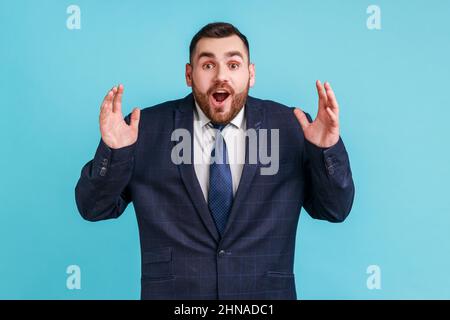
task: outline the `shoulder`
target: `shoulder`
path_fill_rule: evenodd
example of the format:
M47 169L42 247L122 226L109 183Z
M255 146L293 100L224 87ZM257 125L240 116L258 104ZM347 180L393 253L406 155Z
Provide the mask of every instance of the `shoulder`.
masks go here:
M158 104L141 109L139 125L139 130L147 131L149 130L155 132L169 131L172 130L174 112L186 99L186 97L179 99L166 101ZM125 120L129 125L130 121L131 112L125 117Z
M186 104L189 96L179 99L166 101L158 104L141 109L141 113L140 122L142 127L152 126L153 127L157 127L161 125L165 126L173 123L173 119L175 110Z
M144 118L152 118L152 119L164 117L172 117L174 111L183 99L179 99L175 100L171 100L167 101L151 106L142 109L141 112L141 117Z
M262 99L251 96L248 96L248 102L253 105L258 105L264 108L266 112L285 112L292 111L292 108L291 108L286 105L282 104L282 103L267 99Z
M277 123L281 122L285 124L290 124L296 127L298 124L294 112L294 108L273 100L265 99L261 99L249 96L248 99L248 103L249 107L257 107L261 109L265 116L266 120Z

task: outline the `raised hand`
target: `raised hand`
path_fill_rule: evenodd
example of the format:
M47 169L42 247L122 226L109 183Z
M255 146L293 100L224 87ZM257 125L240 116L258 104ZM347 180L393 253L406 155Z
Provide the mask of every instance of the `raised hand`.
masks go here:
M319 99L318 108L318 112L315 120L310 124L304 113L300 108L295 108L294 112L303 130L305 138L314 145L324 148L331 147L339 141L339 107L334 93L329 83L326 81L324 87L318 79L316 83Z
M130 120L130 126L125 121L121 110L122 98L124 88L122 84L117 87L113 87L107 94L102 102L100 116L99 115L100 130L103 142L111 148L116 149L131 145L136 142L138 135L138 128L140 116L140 109L136 108L133 109Z

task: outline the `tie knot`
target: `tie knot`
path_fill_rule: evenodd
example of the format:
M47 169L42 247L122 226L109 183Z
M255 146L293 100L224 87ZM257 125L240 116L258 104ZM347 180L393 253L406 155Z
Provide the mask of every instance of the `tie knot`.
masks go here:
M216 124L212 122L210 122L210 123L214 129L221 131L226 127L226 125L218 124Z

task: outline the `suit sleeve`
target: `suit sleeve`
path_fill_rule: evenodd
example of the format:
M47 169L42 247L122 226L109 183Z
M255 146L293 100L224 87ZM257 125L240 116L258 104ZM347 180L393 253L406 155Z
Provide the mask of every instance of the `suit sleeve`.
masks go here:
M117 149L111 149L100 139L94 158L83 166L80 177L75 188L75 196L77 207L82 217L89 221L96 221L117 218L124 212L127 206L131 201L131 195L128 186L133 171L135 143L129 146Z
M304 155L303 162L304 174L306 178L305 185L305 196L303 206L310 216L315 219L326 220L332 222L341 222L345 220L351 210L354 198L355 189L348 155L341 137L339 137L339 141L330 148L321 148L304 139ZM307 114L308 119L311 123L311 117Z

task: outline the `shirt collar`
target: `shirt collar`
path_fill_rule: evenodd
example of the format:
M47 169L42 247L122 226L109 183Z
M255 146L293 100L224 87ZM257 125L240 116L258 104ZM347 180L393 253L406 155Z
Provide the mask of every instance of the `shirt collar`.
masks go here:
M244 119L245 111L244 113L245 106L246 105L244 105L239 112L230 122L232 124L237 128L239 129L243 129L244 123ZM200 121L201 128L202 128L206 125L208 125L211 121L204 113L201 109L198 104L194 98L196 108L196 112L198 117L197 120Z

